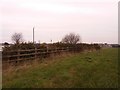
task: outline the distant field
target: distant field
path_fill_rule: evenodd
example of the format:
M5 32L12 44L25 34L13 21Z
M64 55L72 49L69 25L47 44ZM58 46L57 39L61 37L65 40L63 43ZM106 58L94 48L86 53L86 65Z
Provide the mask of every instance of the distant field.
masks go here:
M13 69L3 73L3 88L60 88L58 87L67 88L110 88L114 88L118 87L118 49L116 48L109 48L107 49L103 49L100 51L89 52L89 53L86 52L78 54L69 55L58 57L48 59L42 63L38 64L33 64L32 66L21 68L13 68Z

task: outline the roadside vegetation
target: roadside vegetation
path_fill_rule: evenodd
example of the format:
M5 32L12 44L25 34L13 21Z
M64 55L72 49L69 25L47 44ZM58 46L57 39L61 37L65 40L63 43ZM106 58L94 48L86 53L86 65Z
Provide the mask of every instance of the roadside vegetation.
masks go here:
M118 49L116 48L105 48L107 49L102 49L98 51L89 52L85 52L70 54L63 54L59 56L50 57L46 59L42 59L42 61L40 62L35 62L31 64L26 64L19 66L15 67L11 67L3 72L3 84L2 82L3 88L117 88L118 86Z

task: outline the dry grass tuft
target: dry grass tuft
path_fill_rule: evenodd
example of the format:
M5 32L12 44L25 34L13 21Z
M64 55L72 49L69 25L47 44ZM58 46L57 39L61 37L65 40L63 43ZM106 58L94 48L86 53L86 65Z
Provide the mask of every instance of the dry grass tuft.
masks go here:
M22 62L15 64L3 63L3 73L5 74L7 71L7 75L8 74L15 71L24 70L28 69L32 67L38 67L39 65L44 66L50 65L54 63L57 63L56 59L57 60L62 60L63 58L73 56L73 54L66 52L64 52L60 54L55 54L57 55L53 54L49 56L51 57L40 59L39 58L37 59L28 61Z

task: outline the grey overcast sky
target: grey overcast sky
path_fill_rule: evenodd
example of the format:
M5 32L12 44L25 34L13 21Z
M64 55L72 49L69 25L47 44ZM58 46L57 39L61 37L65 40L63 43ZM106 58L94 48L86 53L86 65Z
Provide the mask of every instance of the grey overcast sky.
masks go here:
M20 31L23 35L25 42L32 41L32 29L35 25L35 41L38 42L38 41L43 42L50 42L51 38L53 42L55 42L60 41L64 36L65 35L71 32L73 32L80 35L82 39L82 42L89 43L97 43L95 42L102 43L118 43L118 1L120 0L0 0L0 26L1 24L0 30L1 38L1 42L7 42L11 43L11 37L15 32L19 33Z

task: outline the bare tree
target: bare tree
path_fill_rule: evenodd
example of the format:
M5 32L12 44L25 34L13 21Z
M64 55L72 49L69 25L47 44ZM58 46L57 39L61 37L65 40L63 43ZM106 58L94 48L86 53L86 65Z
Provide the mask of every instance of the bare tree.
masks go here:
M12 36L12 40L15 44L19 44L23 41L23 37L22 33L14 33Z
M77 42L81 42L81 39L79 35L74 33L72 33L65 35L65 36L62 40L63 43L74 44L79 43Z

